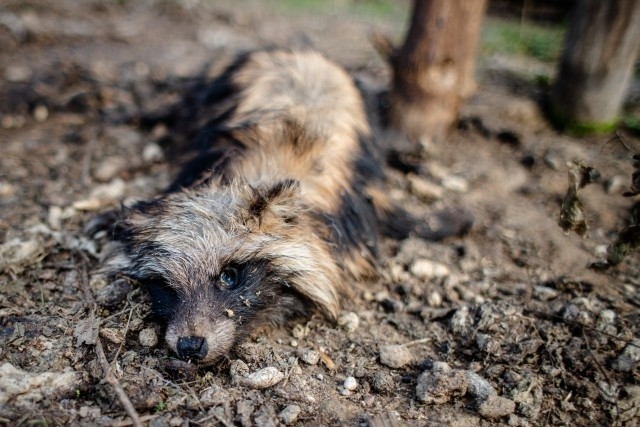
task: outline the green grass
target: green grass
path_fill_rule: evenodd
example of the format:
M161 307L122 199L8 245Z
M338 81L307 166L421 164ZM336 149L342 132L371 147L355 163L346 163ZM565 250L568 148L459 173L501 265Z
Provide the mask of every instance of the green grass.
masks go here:
M481 34L481 54L492 54L499 53L509 55L518 55L532 57L545 62L554 63L558 60L564 41L565 27L560 25L543 25L526 21L522 23L515 21L496 18L486 17Z
M275 3L280 9L294 11L309 10L324 14L341 14L345 13L381 19L395 18L406 15L410 9L410 5L408 1L381 0L277 0Z

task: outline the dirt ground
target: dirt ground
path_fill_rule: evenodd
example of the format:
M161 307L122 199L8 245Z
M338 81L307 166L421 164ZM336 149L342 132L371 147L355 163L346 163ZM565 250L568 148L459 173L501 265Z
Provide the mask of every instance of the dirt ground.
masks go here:
M157 120L159 113L181 101L188 105L198 85L214 76L238 51L265 46L310 43L347 68L371 94L384 88L389 72L367 40L373 28L399 38L404 26L403 13L377 14L275 7L266 2L215 2L152 0L141 2L2 0L0 8L0 425L132 425L122 404L125 394L145 424L156 426L221 425L337 425L382 426L411 425L451 426L639 425L640 416L640 280L637 254L604 273L586 267L604 256L606 248L626 222L633 198L624 198L633 169L630 152L609 136L575 139L551 130L536 105L542 94L533 77L548 65L496 55L479 60L479 92L465 104L459 125L446 144L425 143L414 173L388 168L391 195L422 218L442 207L463 204L473 210L477 222L468 236L435 244L413 239L383 242L379 281L354 285L354 299L346 301L337 325L318 316L254 335L214 369L196 371L177 363L163 345L161 327L146 318L150 306L138 285L95 275L105 240L86 238L81 229L97 213L132 200L148 198L162 190L175 171L173 147L181 141L180 129L170 120ZM567 187L567 162L576 158L599 169L602 181L581 190L590 230L588 238L564 234L558 225L559 207ZM640 152L638 136L622 134L628 146Z

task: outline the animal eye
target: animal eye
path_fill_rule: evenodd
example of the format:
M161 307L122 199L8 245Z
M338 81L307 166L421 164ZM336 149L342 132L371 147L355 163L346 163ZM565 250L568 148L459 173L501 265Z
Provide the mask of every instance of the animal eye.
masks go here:
M227 267L220 272L219 282L222 288L228 289L232 289L237 286L238 277L237 270L231 267Z

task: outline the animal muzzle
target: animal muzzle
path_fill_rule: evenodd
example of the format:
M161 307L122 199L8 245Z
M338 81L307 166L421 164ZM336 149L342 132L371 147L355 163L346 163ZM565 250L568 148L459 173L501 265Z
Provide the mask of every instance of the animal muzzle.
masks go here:
M209 349L208 346L207 341L204 337L194 336L184 336L186 337L181 337L177 340L176 351L179 357L184 360L201 360L206 357Z

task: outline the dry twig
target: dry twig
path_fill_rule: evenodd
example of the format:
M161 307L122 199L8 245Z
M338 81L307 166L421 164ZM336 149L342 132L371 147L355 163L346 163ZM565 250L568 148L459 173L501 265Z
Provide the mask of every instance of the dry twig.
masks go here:
M113 387L120 402L131 420L132 425L136 427L141 427L142 423L141 419L127 395L118 380L113 373L105 354L100 338L97 338L95 344L95 351L105 376L106 381ZM86 300L90 302L91 307L90 309L92 314L95 314L97 306L89 285L88 275L85 266L82 272L82 287L85 294Z

